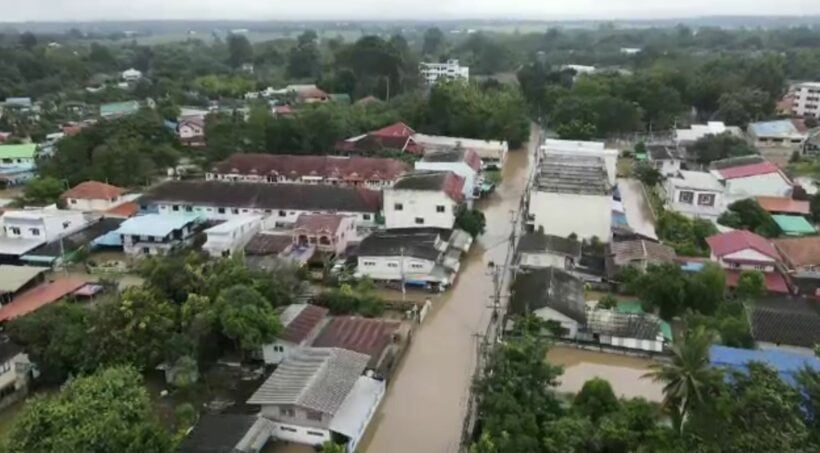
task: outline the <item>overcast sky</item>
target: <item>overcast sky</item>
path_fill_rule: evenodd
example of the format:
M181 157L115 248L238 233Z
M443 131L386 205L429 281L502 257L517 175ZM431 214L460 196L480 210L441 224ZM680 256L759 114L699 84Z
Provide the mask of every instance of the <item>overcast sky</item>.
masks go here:
M366 20L397 19L523 18L528 19L576 19L653 18L687 17L709 15L820 15L820 0L0 0L0 21L65 21L156 19L242 19L265 20L358 19Z

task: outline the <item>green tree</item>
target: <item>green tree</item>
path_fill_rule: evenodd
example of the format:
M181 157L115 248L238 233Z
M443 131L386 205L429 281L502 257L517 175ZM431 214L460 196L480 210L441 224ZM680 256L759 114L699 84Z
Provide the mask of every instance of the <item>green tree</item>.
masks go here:
M573 404L573 409L579 413L589 418L594 422L611 413L618 411L620 407L618 399L615 395L611 386L607 380L596 377L585 382L579 393L575 397Z
M328 442L323 443L321 447L321 453L346 453L346 448L342 445L335 443L331 441L326 441Z
M486 221L484 213L477 209L469 209L462 205L457 212L454 227L463 230L468 233L474 238L479 236L485 232L486 225Z
M568 140L591 140L598 134L593 124L582 122L578 120L573 120L567 123L563 123L556 126L555 131L561 139Z
M684 272L679 265L672 263L666 263L659 265L650 265L647 270L636 282L634 286L638 289L638 295L644 304L658 311L661 319L670 320L684 311L688 302L687 288L688 282Z
M605 309L612 309L617 308L618 304L618 299L611 294L605 294L598 302L596 308Z
M437 27L431 27L426 30L423 37L422 53L425 55L436 55L443 50L446 40L444 33Z
M766 294L765 278L762 272L754 270L745 270L739 276L736 289L735 294L739 299L746 300L759 298Z
M245 64L253 61L253 46L247 38L246 36L239 34L230 34L227 39L228 50L229 54L229 63L232 67L237 68Z
M295 46L290 51L288 59L287 73L290 77L297 78L305 78L314 77L319 74L320 64L320 55L317 42L319 37L314 30L307 30L300 35Z
M57 179L52 177L47 176L32 179L26 182L23 193L22 201L27 205L47 205L52 204L58 201L61 194L65 189L63 183Z
M237 349L244 353L258 350L263 345L273 341L281 328L277 315L270 303L256 290L242 285L236 285L225 289L221 292L217 301L219 321L224 335L235 342Z
M648 162L640 161L633 167L632 172L633 176L648 187L651 188L659 184L663 181L663 177L657 169Z
M689 152L693 154L699 163L703 165L709 165L712 161L735 157L756 154L756 150L747 143L743 138L737 137L729 133L714 135L708 135L700 139L689 147Z
M12 427L8 437L6 448L10 452L72 452L76 451L95 452L148 452L164 453L173 451L170 436L159 424L139 374L134 368L123 367L106 369L90 376L70 380L54 397L36 396L28 402Z
M763 209L754 198L736 201L728 206L728 210L719 216L718 223L732 228L748 230L765 237L777 237L780 233L779 227L769 212Z

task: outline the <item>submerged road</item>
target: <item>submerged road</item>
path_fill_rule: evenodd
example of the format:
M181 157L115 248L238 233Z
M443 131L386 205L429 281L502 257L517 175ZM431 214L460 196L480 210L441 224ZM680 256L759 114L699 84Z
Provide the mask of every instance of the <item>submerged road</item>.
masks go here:
M368 437L362 443L359 451L370 453L441 453L458 451L472 376L476 361L476 334L485 332L491 317L491 298L493 294L493 284L488 267L489 262L503 264L512 228L512 212L518 210L521 197L526 187L534 152L538 145L537 130L533 128L531 139L526 149L511 151L503 170L503 181L493 195L479 204L487 219L486 233L478 240L464 262L456 283L447 293L433 300L434 309L416 333L402 364L390 382L387 394L369 429Z

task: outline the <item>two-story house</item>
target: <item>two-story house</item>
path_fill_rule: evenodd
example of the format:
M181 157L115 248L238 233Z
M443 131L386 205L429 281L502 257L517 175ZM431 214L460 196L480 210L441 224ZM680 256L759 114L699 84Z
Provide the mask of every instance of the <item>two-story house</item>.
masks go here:
M784 269L798 293L809 297L820 298L820 236L807 236L809 237L774 239L772 242L782 258Z
M776 164L766 160L760 156L744 156L716 161L711 164L711 173L717 177L725 187L724 198L727 206L736 201L752 197L760 196L791 197L793 189L793 185L791 181Z
M282 362L264 383L256 391L246 403L261 406L260 416L272 422L272 437L284 441L317 446L332 440L345 446L348 452L354 452L385 394L385 382L363 375L370 360L368 355L337 348L304 348L292 354Z
M33 177L36 166L35 161L37 150L37 144L0 144L0 176L2 176L2 180L0 184L9 185L18 185Z
M177 133L179 138L182 143L191 146L205 146L205 118L201 116L192 116L183 118L178 122Z
M690 218L699 218L711 220L716 220L725 209L723 198L724 187L712 173L681 170L666 180L665 185L666 198L665 203L668 209L678 212Z
M166 254L175 249L186 246L193 242L197 226L201 220L200 216L193 214L149 214L131 218L123 222L116 233L122 238L123 251L132 257Z
M463 178L464 182L463 192L465 199L470 200L476 198L480 195L479 176L482 166L482 160L475 151L462 148L453 148L453 149L431 152L425 154L421 160L415 163L415 169L418 171L428 171L451 172Z
M60 197L63 201L67 209L81 211L107 211L126 202L123 196L127 191L123 188L96 181L85 181L64 192Z
M354 217L335 214L302 214L293 226L293 241L295 246L314 246L318 252L340 255L345 251L349 243L357 237Z
M328 321L327 316L329 312L326 308L310 304L292 304L283 308L279 314L279 319L284 329L275 342L262 346L262 358L266 364L279 364L294 352L310 345Z
M781 258L774 246L767 239L746 230L736 230L711 236L705 239L711 250L711 260L719 263L725 269L727 286L732 287L736 286L741 273L746 270L756 270L763 273L767 290L774 293L789 293L788 284L778 268Z
M261 216L249 215L237 217L207 229L203 232L207 235L207 239L202 249L212 257L228 257L243 249L254 236L261 230L262 220Z
M392 187L384 191L384 207L385 225L387 229L408 228L433 228L453 229L458 209L464 199L463 191L464 179L451 172L437 172L425 171L412 173L401 178Z
M14 262L27 253L44 244L66 237L87 227L93 221L80 212L60 210L53 207L25 210L12 210L4 212L0 219L0 225L2 225L2 235L0 235L0 259L10 262Z

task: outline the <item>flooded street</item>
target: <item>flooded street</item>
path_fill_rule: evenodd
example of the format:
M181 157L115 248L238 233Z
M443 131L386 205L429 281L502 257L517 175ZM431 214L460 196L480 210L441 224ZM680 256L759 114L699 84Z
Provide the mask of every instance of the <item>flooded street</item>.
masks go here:
M491 316L490 304L494 286L487 267L490 262L501 263L504 259L511 230L511 211L517 210L528 179L532 150L537 147L537 140L531 140L528 149L510 152L503 173L503 182L489 199L479 205L487 219L486 233L478 241L464 262L456 284L450 291L433 299L434 310L415 335L410 348L394 378L389 384L387 395L360 450L369 453L416 453L420 452L441 453L458 451L469 388L476 358L476 334L485 331Z
M641 377L650 370L650 365L655 362L649 359L629 356L616 353L607 353L584 350L566 346L552 346L547 355L547 359L551 364L564 366L564 373L559 379L560 383L558 388L559 392L577 393L586 381L598 377L608 380L617 396L628 398L641 397L654 402L660 402L663 398L663 385Z

